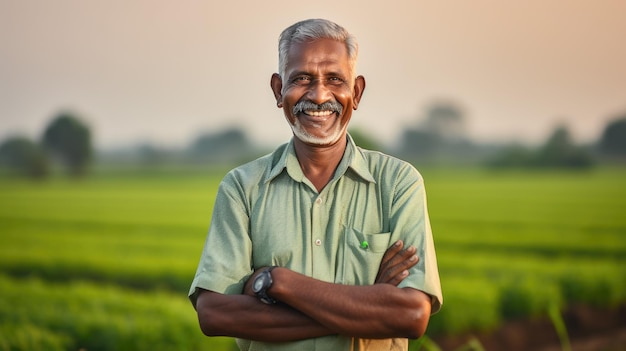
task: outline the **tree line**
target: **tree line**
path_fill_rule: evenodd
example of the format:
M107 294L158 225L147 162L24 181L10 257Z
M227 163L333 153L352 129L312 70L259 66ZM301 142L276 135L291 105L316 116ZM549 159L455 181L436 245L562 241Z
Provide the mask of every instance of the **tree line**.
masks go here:
M86 124L70 112L62 112L53 119L45 129L40 141L35 141L23 136L10 137L0 145L0 165L23 175L34 178L44 178L49 175L54 164L59 164L70 177L79 177L85 175L93 154L92 137L91 132Z
M567 125L558 125L541 145L529 146L516 143L491 145L474 142L467 137L463 112L456 104L448 102L437 102L430 106L417 126L405 128L395 152L401 157L417 163L426 164L478 164L494 168L555 168L584 169L592 167L599 162L611 162L626 163L626 112L616 115L605 127L601 136L596 142L584 145L576 143Z
M362 130L353 128L349 131L358 145L364 148L381 150L420 165L437 164L479 164L495 168L559 168L582 169L590 168L600 160L612 162L626 163L626 112L613 118L605 127L598 141L589 145L579 145L575 143L567 126L563 125L557 127L543 144L537 147L530 147L517 144L492 146L473 142L467 137L463 110L451 102L439 102L428 107L425 114L415 126L405 128L399 139L399 143L390 147L382 145ZM63 169L66 174L74 178L86 175L94 158L94 148L92 144L92 132L88 126L77 114L66 111L56 115L45 128L40 140L32 140L23 136L9 137L0 144L0 166L10 172L33 178L42 179L50 175L55 167ZM242 129L232 128L199 135L185 150L171 151L145 143L132 152L126 152L126 162L147 165L161 164L181 160L209 165L237 164L258 156L265 152L253 144Z

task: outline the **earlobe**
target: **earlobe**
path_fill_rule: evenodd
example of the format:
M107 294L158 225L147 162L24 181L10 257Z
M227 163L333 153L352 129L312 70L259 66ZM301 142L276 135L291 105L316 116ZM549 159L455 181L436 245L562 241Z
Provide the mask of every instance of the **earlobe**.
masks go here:
M354 86L353 97L353 110L357 110L358 106L366 86L365 79L363 76L358 76L355 80Z
M277 107L282 108L283 105L282 100L282 79L279 74L275 73L274 73L271 78L270 85L274 95L277 103Z

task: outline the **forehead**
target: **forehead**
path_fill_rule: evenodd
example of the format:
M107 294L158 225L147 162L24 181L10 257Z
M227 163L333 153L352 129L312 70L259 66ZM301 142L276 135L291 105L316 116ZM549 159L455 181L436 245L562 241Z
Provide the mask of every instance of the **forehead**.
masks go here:
M313 69L318 70L322 67L337 70L349 70L349 62L348 51L345 44L337 40L324 38L306 42L298 43L294 43L290 48L288 54L287 67L287 71Z

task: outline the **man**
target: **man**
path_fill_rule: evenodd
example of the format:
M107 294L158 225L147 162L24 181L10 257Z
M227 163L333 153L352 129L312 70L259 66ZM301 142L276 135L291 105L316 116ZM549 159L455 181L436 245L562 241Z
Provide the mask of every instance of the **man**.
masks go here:
M201 329L208 336L234 336L241 350L407 350L409 338L419 338L425 331L430 315L440 309L442 297L422 178L410 164L383 154L357 148L346 131L353 110L357 109L365 87L364 77L355 75L357 48L356 40L341 27L329 21L315 19L296 23L282 32L279 42L279 73L271 76L271 88L293 132L292 140L268 155L228 172L219 187L211 224L199 266L189 294L198 314Z

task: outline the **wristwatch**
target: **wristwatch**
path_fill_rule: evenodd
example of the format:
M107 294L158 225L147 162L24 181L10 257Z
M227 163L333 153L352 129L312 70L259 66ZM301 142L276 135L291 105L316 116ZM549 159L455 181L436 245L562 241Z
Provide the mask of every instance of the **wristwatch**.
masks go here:
M256 276L253 282L252 290L255 294L263 303L270 304L275 304L276 300L272 298L267 295L267 290L271 287L273 282L271 272L276 267L272 266L262 272Z

